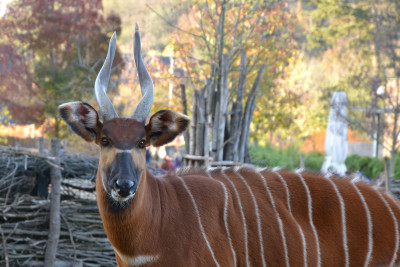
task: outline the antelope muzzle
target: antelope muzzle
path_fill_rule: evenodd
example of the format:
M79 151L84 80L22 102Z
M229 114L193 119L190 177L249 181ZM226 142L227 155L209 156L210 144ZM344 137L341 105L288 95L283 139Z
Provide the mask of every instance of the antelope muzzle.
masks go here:
M111 165L106 173L108 182L107 183L111 190L111 195L114 200L119 202L123 202L133 198L137 190L139 184L139 180L141 172L134 166L131 154L126 152L121 153L117 153L115 159Z

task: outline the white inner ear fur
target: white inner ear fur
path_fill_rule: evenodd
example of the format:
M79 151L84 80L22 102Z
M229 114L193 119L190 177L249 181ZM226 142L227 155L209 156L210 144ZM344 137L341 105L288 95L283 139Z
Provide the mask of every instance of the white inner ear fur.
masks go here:
M175 122L178 117L183 117L187 119L187 120L191 120L186 115L173 111L168 111L171 116L171 120L169 126L168 124L168 129L172 131L178 131L178 128ZM154 132L161 131L163 125L163 121L158 118L163 114L160 114L160 116L156 116L152 118L151 130Z
M70 115L73 121L82 122L85 127L90 128L95 128L97 123L97 112L93 109L81 102L77 101L78 102L72 102L61 105L60 108L64 108L64 107L68 106L72 111ZM82 106L89 112L85 115L83 115L79 114L79 110Z
M97 114L94 110L90 109L88 109L89 111L89 113L88 113L83 121L84 125L88 128L95 128L97 124Z

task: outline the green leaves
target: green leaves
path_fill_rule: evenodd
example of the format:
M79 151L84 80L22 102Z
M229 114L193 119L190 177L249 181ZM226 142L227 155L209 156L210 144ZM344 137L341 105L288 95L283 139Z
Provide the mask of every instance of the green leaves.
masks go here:
M315 8L310 13L312 19L312 23L308 36L307 34L309 48L326 50L328 48L338 45L344 45L352 48L359 47L360 44L371 41L373 27L371 27L371 7L369 3L365 1L354 1L350 2L342 1L319 0L317 1L311 1L315 4Z

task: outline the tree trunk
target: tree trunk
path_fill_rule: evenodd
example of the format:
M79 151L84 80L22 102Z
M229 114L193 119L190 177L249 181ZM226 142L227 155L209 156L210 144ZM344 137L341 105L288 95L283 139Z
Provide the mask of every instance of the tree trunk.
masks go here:
M204 146L204 139L205 117L205 109L204 92L205 88L201 90L197 90L195 91L196 97L196 107L197 111L196 118L196 133L195 141L196 139L195 151L195 155L202 156L204 155L204 150L203 152ZM195 167L199 166L198 162L196 162Z
M197 98L196 100L197 95L196 93L196 89L194 89L192 105L192 115L190 131L189 146L189 155L194 155L195 151L196 141L196 134L197 116L197 110L196 106ZM191 166L191 164L187 164L190 166Z
M251 157L250 155L248 141L246 145L245 144L245 149L244 162L247 163L251 164Z
M228 74L229 72L228 55L224 53L222 63L223 70L221 73L222 76L220 88L221 88L220 93L220 103L219 107L220 109L218 114L219 116L219 121L217 125L217 142L216 161L220 161L224 159L224 141L225 133L226 119L228 107Z
M237 153L239 145L241 129L241 122L243 110L243 99L245 86L246 72L246 51L241 51L241 58L239 70L239 79L238 90L236 100L233 104L232 109L232 114L230 126L230 141L227 142L226 147L225 159L231 161L238 161L238 153Z
M397 151L397 139L398 135L397 130L398 119L399 119L398 113L396 110L394 113L394 117L392 135L392 139L391 154L389 170L389 185L390 185L394 177L395 169L395 163Z
M212 103L211 99L213 98L212 83L211 79L207 79L206 84L204 95L206 112L206 119L204 133L204 156L206 157L204 163L205 167L208 168L210 167L210 163L209 159L210 153L210 130L212 127Z
M264 74L266 66L265 65L261 65L257 75L256 79L250 92L247 100L245 110L242 121L242 129L240 138L239 151L239 160L240 162L244 162L245 155L246 149L246 145L248 148L249 131L250 125L252 118L255 106L255 100L256 94L261 82L261 80Z
M246 127L244 143L244 158L243 162L247 163L251 163L251 159L249 150L250 124L252 120L253 115L255 108L255 99L256 93L252 99L250 105L249 103L250 108L249 117L248 123L249 121L248 127Z
M181 96L183 109L183 113L186 115L188 115L187 101L186 94L186 88L184 84L180 84L181 92ZM187 131L184 132L185 148L185 153L188 154L189 152L189 132Z
M61 173L60 169L56 167L60 165L60 160L59 156L60 150L60 140L54 137L51 141L52 151L52 156L55 157L55 166L51 167L51 192L50 201L51 205L50 208L50 216L49 233L47 245L45 253L45 258L44 267L50 267L54 266L59 238L60 234L60 197L61 177Z
M219 30L218 28L220 39L219 38L218 65L218 73L217 77L218 77L216 84L217 90L215 97L215 104L212 139L213 141L212 148L213 156L214 160L222 160L223 151L219 153L220 145L222 149L222 143L220 143L220 139L221 135L219 132L221 121L223 117L223 113L221 114L222 107L223 105L222 100L223 88L222 90L223 78L223 74L225 67L226 62L224 62L223 47L224 49L224 31L226 2L225 0L222 4L221 12L219 16Z

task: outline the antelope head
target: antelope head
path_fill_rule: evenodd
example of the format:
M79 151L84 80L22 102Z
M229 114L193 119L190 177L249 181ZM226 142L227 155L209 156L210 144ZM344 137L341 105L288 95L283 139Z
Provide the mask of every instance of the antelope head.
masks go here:
M131 117L119 117L106 92L111 72L111 68L116 49L116 34L114 33L110 40L107 56L95 82L95 95L99 108L99 113L89 103L79 102L71 102L59 106L60 115L64 119L74 132L89 142L95 142L100 148L100 158L98 172L104 190L113 202L122 204L133 198L140 187L142 179L147 175L146 168L145 151L147 146L161 146L171 141L188 127L189 120L188 116L169 110L161 110L152 115L147 125L145 123L153 102L154 94L154 86L151 78L144 64L141 52L141 43L138 25L136 23L134 39L134 57L138 73L142 97Z

